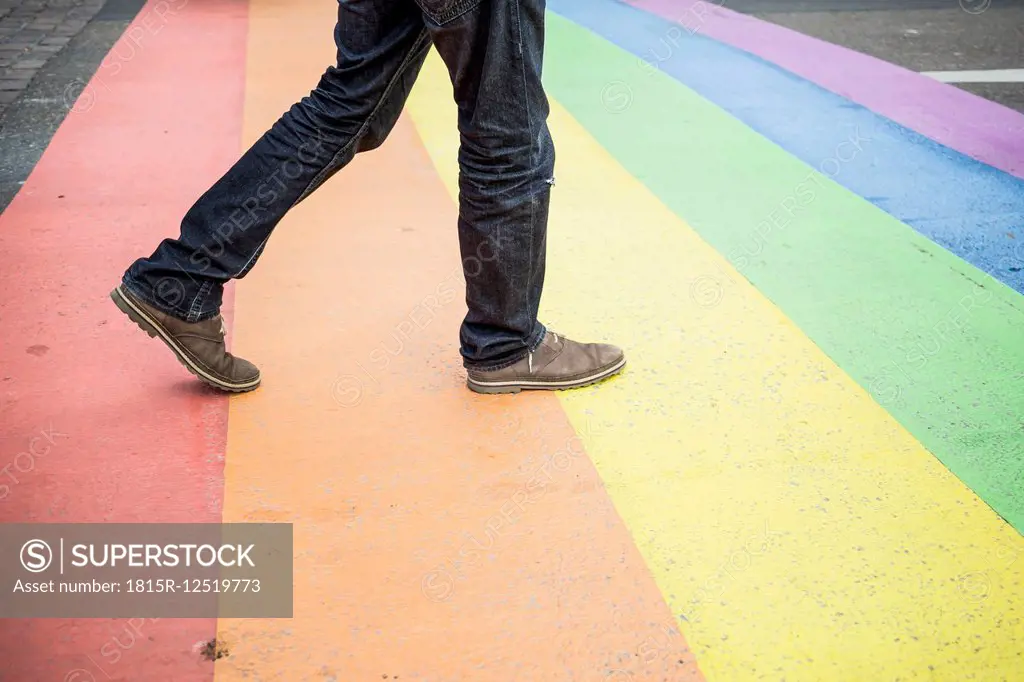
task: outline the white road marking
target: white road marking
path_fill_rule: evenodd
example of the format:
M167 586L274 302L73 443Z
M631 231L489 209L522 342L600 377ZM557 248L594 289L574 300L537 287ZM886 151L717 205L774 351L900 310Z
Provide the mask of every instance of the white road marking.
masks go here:
M923 72L921 74L946 83L1019 83L1024 82L1024 69L999 69L1001 70L947 71Z

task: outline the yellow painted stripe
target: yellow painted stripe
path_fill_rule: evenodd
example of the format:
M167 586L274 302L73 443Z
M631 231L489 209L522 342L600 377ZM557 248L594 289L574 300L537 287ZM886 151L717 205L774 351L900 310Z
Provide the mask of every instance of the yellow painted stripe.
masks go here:
M600 426L584 438L590 455L674 613L684 617L683 630L708 680L928 680L1013 679L1024 667L1024 540L965 487L688 226L615 162L556 101L550 117L558 158L549 235L548 276L542 304L543 320L559 333L624 344L630 364L621 379L559 396L578 431L588 418ZM412 116L453 198L457 196L455 115L440 62L433 54L411 103ZM725 273L728 291L690 289L689 282Z

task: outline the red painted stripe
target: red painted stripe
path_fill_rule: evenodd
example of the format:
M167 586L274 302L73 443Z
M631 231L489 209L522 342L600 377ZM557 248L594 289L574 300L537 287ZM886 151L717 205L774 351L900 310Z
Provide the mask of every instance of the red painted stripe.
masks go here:
M221 520L227 400L202 388L157 341L148 338L117 311L107 296L133 258L150 253L162 237L175 234L181 215L239 154L245 77L248 6L243 0L150 1L109 54L26 183L0 219L0 468L1 522L217 522ZM214 668L191 651L194 642L214 636L215 619L146 621L106 620L0 621L0 678L21 682L114 680L211 681Z

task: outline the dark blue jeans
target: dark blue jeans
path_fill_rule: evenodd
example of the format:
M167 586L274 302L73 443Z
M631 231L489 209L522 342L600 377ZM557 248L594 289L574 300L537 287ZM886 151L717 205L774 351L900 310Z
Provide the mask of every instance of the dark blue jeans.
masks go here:
M458 229L466 283L467 314L460 330L461 351L466 367L499 368L516 362L537 346L546 331L537 318L544 277L549 194L553 183L554 149L547 125L548 103L541 83L545 0L340 0L336 29L337 63L326 70L315 90L289 109L184 216L178 239L164 239L150 257L135 261L125 274L123 283L132 293L159 309L187 321L200 321L219 314L224 283L244 277L254 266L279 220L292 208L353 159L354 155L380 146L394 126L432 44L448 68L458 106L460 186ZM401 186L393 189L399 202Z

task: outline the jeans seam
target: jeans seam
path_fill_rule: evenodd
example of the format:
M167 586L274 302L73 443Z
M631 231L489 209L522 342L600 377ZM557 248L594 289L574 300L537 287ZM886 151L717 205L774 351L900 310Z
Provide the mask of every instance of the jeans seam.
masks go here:
M211 280L205 280L201 285L187 313L186 321L191 322L196 322L201 315L202 305L212 286Z
M270 234L265 238L261 243L253 253L253 254L237 273L231 276L232 279L241 277L243 273L246 273L248 268L252 265L255 260L261 253L270 238Z
M522 80L522 99L530 145L530 164L535 167L538 163L539 147L535 142L533 122L530 107L529 88L524 50L524 40L522 22L522 12L520 0L515 0L515 19ZM530 224L531 238L529 242L529 255L530 271L528 280L526 284L527 290L526 294L528 310L532 311L534 307L532 303L533 295L532 285L536 277L535 269L537 264L534 258L533 241L532 236L535 232L536 212L536 197L531 193L529 198L530 206Z
M393 90L395 86L412 62L412 57L417 51L416 47L422 42L424 38L429 38L429 31L424 27L392 77L378 101L359 129L342 148L341 147L309 183L292 205L294 207L312 193L318 187L318 183L335 163L339 157L345 153L362 138L371 123L375 118Z
M536 326L540 328L537 331L537 336L533 343L529 345L529 352L534 352L538 346L542 343L548 331L546 327L538 321Z
M479 5L482 0L465 0L457 3L447 10L439 14L435 17L430 18L440 26L453 20L462 14L474 8L475 5Z

